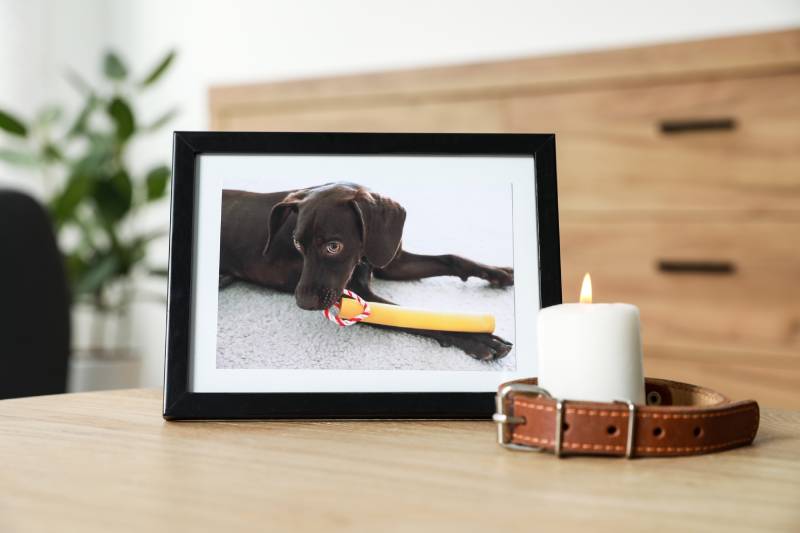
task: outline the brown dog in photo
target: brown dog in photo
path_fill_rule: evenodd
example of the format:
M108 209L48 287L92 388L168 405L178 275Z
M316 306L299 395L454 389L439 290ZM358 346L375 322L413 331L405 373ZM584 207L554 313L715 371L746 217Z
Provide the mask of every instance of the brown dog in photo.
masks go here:
M284 292L294 293L297 305L304 310L322 310L330 307L339 299L345 287L371 302L393 303L371 292L370 283L373 276L389 280L415 280L437 276L456 276L465 281L470 277L478 277L499 288L514 285L513 268L488 266L454 255L418 255L403 250L401 244L406 212L399 204L355 184L335 183L305 189L272 193L257 193L224 189L222 196L220 259L220 289L237 279L243 280ZM492 334L446 332L370 325L432 338L444 346L454 346L480 361L503 358L512 349L512 344Z

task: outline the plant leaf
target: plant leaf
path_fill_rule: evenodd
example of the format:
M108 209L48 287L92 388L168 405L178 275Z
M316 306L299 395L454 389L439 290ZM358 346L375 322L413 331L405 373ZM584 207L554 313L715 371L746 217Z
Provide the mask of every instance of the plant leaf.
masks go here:
M144 127L144 130L150 132L155 131L161 128L173 119L178 113L178 108L173 108L163 114L150 124Z
M88 175L92 177L102 177L113 172L112 165L115 142L115 138L102 134L88 134L89 142L90 142L87 153L73 163L73 173L80 173Z
M76 213L71 220L80 231L81 238L78 246L71 252L80 254L81 251L88 252L95 252L97 248L94 235L96 228L84 220L80 213Z
M34 153L3 148L0 148L0 160L5 161L13 165L34 167L39 165L42 162L38 155Z
M52 143L49 142L42 147L42 158L45 162L49 162L62 161L64 158L62 153L58 147Z
M140 86L142 87L146 87L152 84L158 80L170 66L176 56L176 52L173 50L168 53L148 75L141 81Z
M135 118L132 110L125 100L118 96L112 99L107 108L108 113L114 122L116 127L116 135L119 140L123 142L129 138L135 130Z
M79 252L74 251L65 255L65 262L68 276L71 282L71 286L75 286L76 282L84 273L87 267L87 264L81 256Z
M50 209L55 225L59 227L73 216L76 208L79 204L91 194L92 185L91 178L85 174L74 174L70 176L64 189L53 197L50 202Z
M109 79L116 80L123 80L127 75L127 69L119 56L115 53L111 51L107 51L104 57L103 66L104 73Z
M115 251L120 260L120 273L129 274L133 267L145 257L145 245L147 244L139 239L135 239L126 244L119 243Z
M100 104L100 101L94 94L90 93L87 96L86 102L70 128L67 134L70 137L85 133L87 130L87 126L90 115Z
M171 172L169 167L163 165L150 170L146 177L147 195L147 200L150 201L158 199L164 196Z
M0 128L11 134L23 137L27 137L27 128L21 120L14 116L4 111L0 110Z
M109 178L97 182L94 189L93 194L96 207L101 214L108 223L116 222L122 219L129 211L132 205L132 183L130 177L125 171L121 170Z
M96 291L115 276L120 266L118 257L111 252L100 255L87 263L80 276L75 280L74 289L77 294L84 293L92 293Z

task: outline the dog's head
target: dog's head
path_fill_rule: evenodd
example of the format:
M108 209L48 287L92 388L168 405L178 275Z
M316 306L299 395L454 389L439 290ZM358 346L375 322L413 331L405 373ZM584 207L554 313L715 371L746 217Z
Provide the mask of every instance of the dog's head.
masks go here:
M270 215L268 238L264 251L266 256L275 235L293 211L298 214L293 236L294 246L303 257L303 270L295 291L296 304L303 309L318 310L330 307L341 295L358 263L364 260L376 267L384 267L392 260L399 249L405 217L404 209L392 200L371 192L358 185L336 183L293 192L273 208Z

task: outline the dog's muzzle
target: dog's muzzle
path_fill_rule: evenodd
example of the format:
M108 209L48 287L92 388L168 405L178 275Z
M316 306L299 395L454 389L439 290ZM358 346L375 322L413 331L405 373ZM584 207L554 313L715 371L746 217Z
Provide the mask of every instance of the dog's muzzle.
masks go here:
M298 287L295 293L296 303L301 309L308 310L321 310L329 308L336 302L342 291L341 289L321 288L312 288L308 290L302 290Z

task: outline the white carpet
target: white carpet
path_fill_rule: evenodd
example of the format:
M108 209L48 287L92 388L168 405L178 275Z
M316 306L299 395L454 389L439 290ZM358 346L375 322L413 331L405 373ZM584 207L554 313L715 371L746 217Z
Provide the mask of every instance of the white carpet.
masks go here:
M514 370L516 365L515 348L502 360L490 362L476 361L457 348L440 346L432 339L359 325L342 328L324 318L320 311L305 311L296 306L293 296L242 282L237 282L219 292L217 348L217 367L231 369L337 369L380 370ZM411 282L373 280L373 292L399 304L428 309L488 313L494 314L496 319L495 334L510 342L514 343L514 288L491 289L485 281L472 278L466 283L455 277L440 277Z

